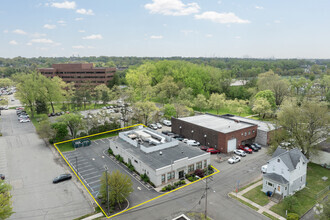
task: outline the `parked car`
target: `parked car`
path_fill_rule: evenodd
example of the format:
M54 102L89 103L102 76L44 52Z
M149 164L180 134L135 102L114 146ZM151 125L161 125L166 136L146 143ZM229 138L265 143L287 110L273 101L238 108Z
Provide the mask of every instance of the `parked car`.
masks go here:
M53 182L54 184L57 183L67 180L68 180L72 178L71 174L60 174L62 175L55 177L57 178L54 178Z
M246 155L246 154L243 150L237 149L236 150L235 148L234 153L240 156L245 157Z
M176 136L176 134L173 138L179 141L183 141L184 139L184 137L180 136Z
M168 133L172 133L170 132L172 131L164 130L163 129L162 134L168 135Z
M24 118L26 119L22 119L18 122L23 123L30 122L30 119L28 118Z
M162 127L163 126L159 123L156 123L158 129L161 129Z
M0 174L0 178L1 180L5 180L5 175L4 174Z
M261 171L263 174L267 172L267 165L263 165L261 168Z
M62 113L58 112L54 114L57 116L60 116L61 114Z
M208 151L206 150L210 147L205 146L201 145L203 146L200 146L200 149L204 151Z
M167 120L163 120L163 124L167 126L171 126L171 121Z
M238 156L235 155L233 156L232 157L228 159L228 163L233 164L239 162L241 158Z
M259 149L253 145L249 144L246 144L245 146L251 149L255 152L258 152Z
M253 145L260 150L261 149L261 145L257 144L259 143L254 143L251 145Z
M185 142L187 145L194 146L200 146L200 143L194 140L189 140Z
M30 118L26 115L21 115L18 117L18 121L20 121L24 119L28 119Z
M214 148L209 148L205 151L211 153L212 154L216 154L220 153L220 150L218 150Z
M248 148L248 147L241 145L240 144L239 149L240 149L247 153L252 154L252 149Z
M158 128L156 124L151 124L148 126L152 129L157 130Z

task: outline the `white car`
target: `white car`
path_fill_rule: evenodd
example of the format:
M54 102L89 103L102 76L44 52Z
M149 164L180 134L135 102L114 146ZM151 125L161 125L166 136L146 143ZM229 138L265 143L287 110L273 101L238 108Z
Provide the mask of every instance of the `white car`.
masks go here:
M228 159L228 163L233 164L239 162L241 158L238 156L235 155L233 156L232 157Z
M163 120L163 124L167 126L171 126L171 121L167 120Z
M22 119L21 118L20 123L22 123L30 122L30 119L26 118L28 119Z
M156 123L158 129L161 129L162 127L163 126L159 123Z
M156 124L151 124L148 126L152 129L157 130L157 128L158 128Z
M195 146L200 146L200 143L194 140L184 140L184 143L188 144L186 145Z
M234 153L240 156L245 157L246 155L246 154L243 150L237 149L236 150L235 148Z

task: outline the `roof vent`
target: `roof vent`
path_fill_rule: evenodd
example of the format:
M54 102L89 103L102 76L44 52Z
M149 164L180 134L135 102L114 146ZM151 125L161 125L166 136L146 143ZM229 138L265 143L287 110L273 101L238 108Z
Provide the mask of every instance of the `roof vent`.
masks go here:
M159 154L162 155L162 151L160 151Z

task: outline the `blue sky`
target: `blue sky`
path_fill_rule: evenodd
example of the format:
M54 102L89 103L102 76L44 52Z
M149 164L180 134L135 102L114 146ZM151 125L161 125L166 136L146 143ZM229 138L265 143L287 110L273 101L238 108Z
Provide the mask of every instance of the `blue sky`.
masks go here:
M204 57L305 58L330 58L330 15L327 11L330 7L330 0L213 0L61 0L45 1L39 0L0 0L0 57L9 57L70 56L74 55L85 56L155 56L166 57L171 56Z

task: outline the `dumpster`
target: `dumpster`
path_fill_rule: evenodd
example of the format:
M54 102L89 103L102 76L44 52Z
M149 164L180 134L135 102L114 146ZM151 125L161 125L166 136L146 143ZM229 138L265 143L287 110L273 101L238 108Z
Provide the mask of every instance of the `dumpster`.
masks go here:
M89 146L91 145L91 141L88 139L82 139L73 141L72 140L72 144L74 148L82 147L85 146L83 147Z

